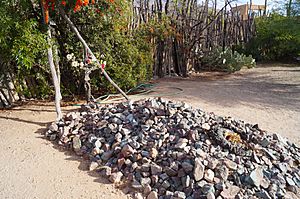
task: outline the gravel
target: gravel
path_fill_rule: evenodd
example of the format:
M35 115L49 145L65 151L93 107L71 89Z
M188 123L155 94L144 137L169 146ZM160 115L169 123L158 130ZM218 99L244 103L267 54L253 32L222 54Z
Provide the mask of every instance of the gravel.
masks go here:
M46 134L49 139L54 140L59 144L74 150L77 154L89 157L91 161L90 169L95 170L106 177L113 183L123 183L132 188L132 192L135 198L202 198L249 198L254 195L260 198L276 198L300 195L300 147L276 134L268 133L260 129L257 124L250 124L228 117L222 117L193 108L182 102L176 103L159 98L145 100L102 106L95 104L83 105L79 111L68 113L62 122L51 124Z

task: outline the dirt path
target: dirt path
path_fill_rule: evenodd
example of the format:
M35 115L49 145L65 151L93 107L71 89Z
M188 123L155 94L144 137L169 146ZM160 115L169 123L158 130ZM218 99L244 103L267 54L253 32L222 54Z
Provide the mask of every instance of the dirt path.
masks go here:
M196 108L200 108L206 111L210 111L223 116L231 116L235 118L243 120L250 123L258 123L261 128L268 131L278 133L286 137L295 142L300 143L300 67L288 65L270 65L262 67L259 65L254 69L244 70L234 74L216 76L216 73L210 73L202 74L196 77L180 80L177 78L169 78L158 81L161 88L172 87L178 87L184 90L180 95L167 97L170 99L184 101L192 105Z
M96 173L87 171L87 162L69 152L62 151L50 142L42 138L41 133L49 122L56 119L53 104L45 104L31 105L19 107L9 111L0 111L0 144L1 148L0 159L0 198L72 198L76 199L83 198L98 198L109 199L126 198L125 194L115 188L104 179L100 178ZM159 87L166 88L170 86L183 88L184 92L179 95L167 97L174 100L180 100L190 103L195 107L214 112L220 115L228 115L253 123L258 123L261 128L273 132L277 132L289 138L293 141L300 143L300 67L277 67L271 66L267 68L257 68L225 76L213 76L209 73L201 76L182 80L174 78L159 80ZM67 111L73 107L65 108Z
M44 139L41 133L49 122L55 120L55 114L53 104L46 103L39 106L34 105L28 106L23 106L11 111L0 111L0 144L1 148L0 159L0 199L6 198L17 199L33 199L52 198L67 199L72 198L77 199L98 198L109 199L128 198L121 191L114 188L107 180L103 179L96 173L92 172L88 172L88 165L86 161L71 153L58 148L49 141Z

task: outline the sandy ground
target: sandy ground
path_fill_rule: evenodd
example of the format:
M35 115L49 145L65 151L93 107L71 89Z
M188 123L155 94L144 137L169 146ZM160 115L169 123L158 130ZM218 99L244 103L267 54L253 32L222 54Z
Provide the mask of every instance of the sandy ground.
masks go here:
M271 64L267 65L259 65L255 68L241 71L234 74L230 74L226 75L218 73L206 73L182 80L178 80L178 78L170 78L159 80L159 87L170 91L169 87L177 87L183 89L182 94L166 97L172 100L178 100L186 102L192 105L193 107L202 109L223 116L231 116L249 123L258 124L261 129L274 133L278 133L299 144L300 142L300 66L296 67L292 65L274 65Z
M55 120L55 113L52 103L40 103L33 105L28 105L5 111L0 111L0 144L1 148L0 159L0 198L72 198L76 199L83 198L100 198L107 199L128 198L123 192L115 188L96 173L87 171L88 162L70 152L60 149L54 144L44 139L41 134L49 122ZM195 107L221 115L230 116L244 120L251 123L258 123L260 127L268 131L279 133L300 144L300 67L276 66L264 67L260 67L225 76L208 73L202 74L195 77L186 79L170 78L159 80L158 88L167 90L171 87L178 87L183 89L183 93L175 96L168 96L169 99L180 100L190 103ZM75 107L66 107L65 112Z
M0 159L0 198L23 199L42 199L47 198L56 199L67 199L72 198L76 199L91 198L115 199L122 198L128 198L120 190L116 189L104 179L100 177L97 173L88 171L88 162L68 151L63 150L47 140L45 140L41 134L45 129L48 123L55 120L54 106L49 103L36 105L28 105L16 108L10 111L4 111L0 112L0 144L1 148ZM74 108L68 107L67 110Z

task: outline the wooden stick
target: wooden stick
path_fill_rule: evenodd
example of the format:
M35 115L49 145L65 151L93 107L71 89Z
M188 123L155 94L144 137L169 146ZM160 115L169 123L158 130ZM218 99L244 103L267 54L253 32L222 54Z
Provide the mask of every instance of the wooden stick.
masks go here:
M101 69L103 74L106 78L128 101L129 99L129 98L123 90L112 80L103 68L102 68L100 63L91 50L85 40L84 40L76 27L66 14L64 10L60 5L59 8L60 13L62 16L67 22L71 28L83 45L88 51L89 55L90 53L92 57L92 59L95 59L97 64L100 68Z

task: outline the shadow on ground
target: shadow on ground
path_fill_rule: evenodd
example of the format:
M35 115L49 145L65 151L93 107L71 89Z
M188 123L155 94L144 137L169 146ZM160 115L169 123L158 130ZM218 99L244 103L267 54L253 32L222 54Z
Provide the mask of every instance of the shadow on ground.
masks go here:
M187 99L196 97L207 102L226 107L233 107L240 104L248 104L251 106L266 106L274 108L280 108L300 111L300 67L287 68L281 67L271 70L267 68L259 68L255 70L250 70L244 73L243 72L234 74L223 74L218 73L215 75L212 73L202 75L194 76L188 79L172 78L166 78L158 81L158 87L175 86L184 90L184 92L179 96ZM269 71L266 73L266 69Z

